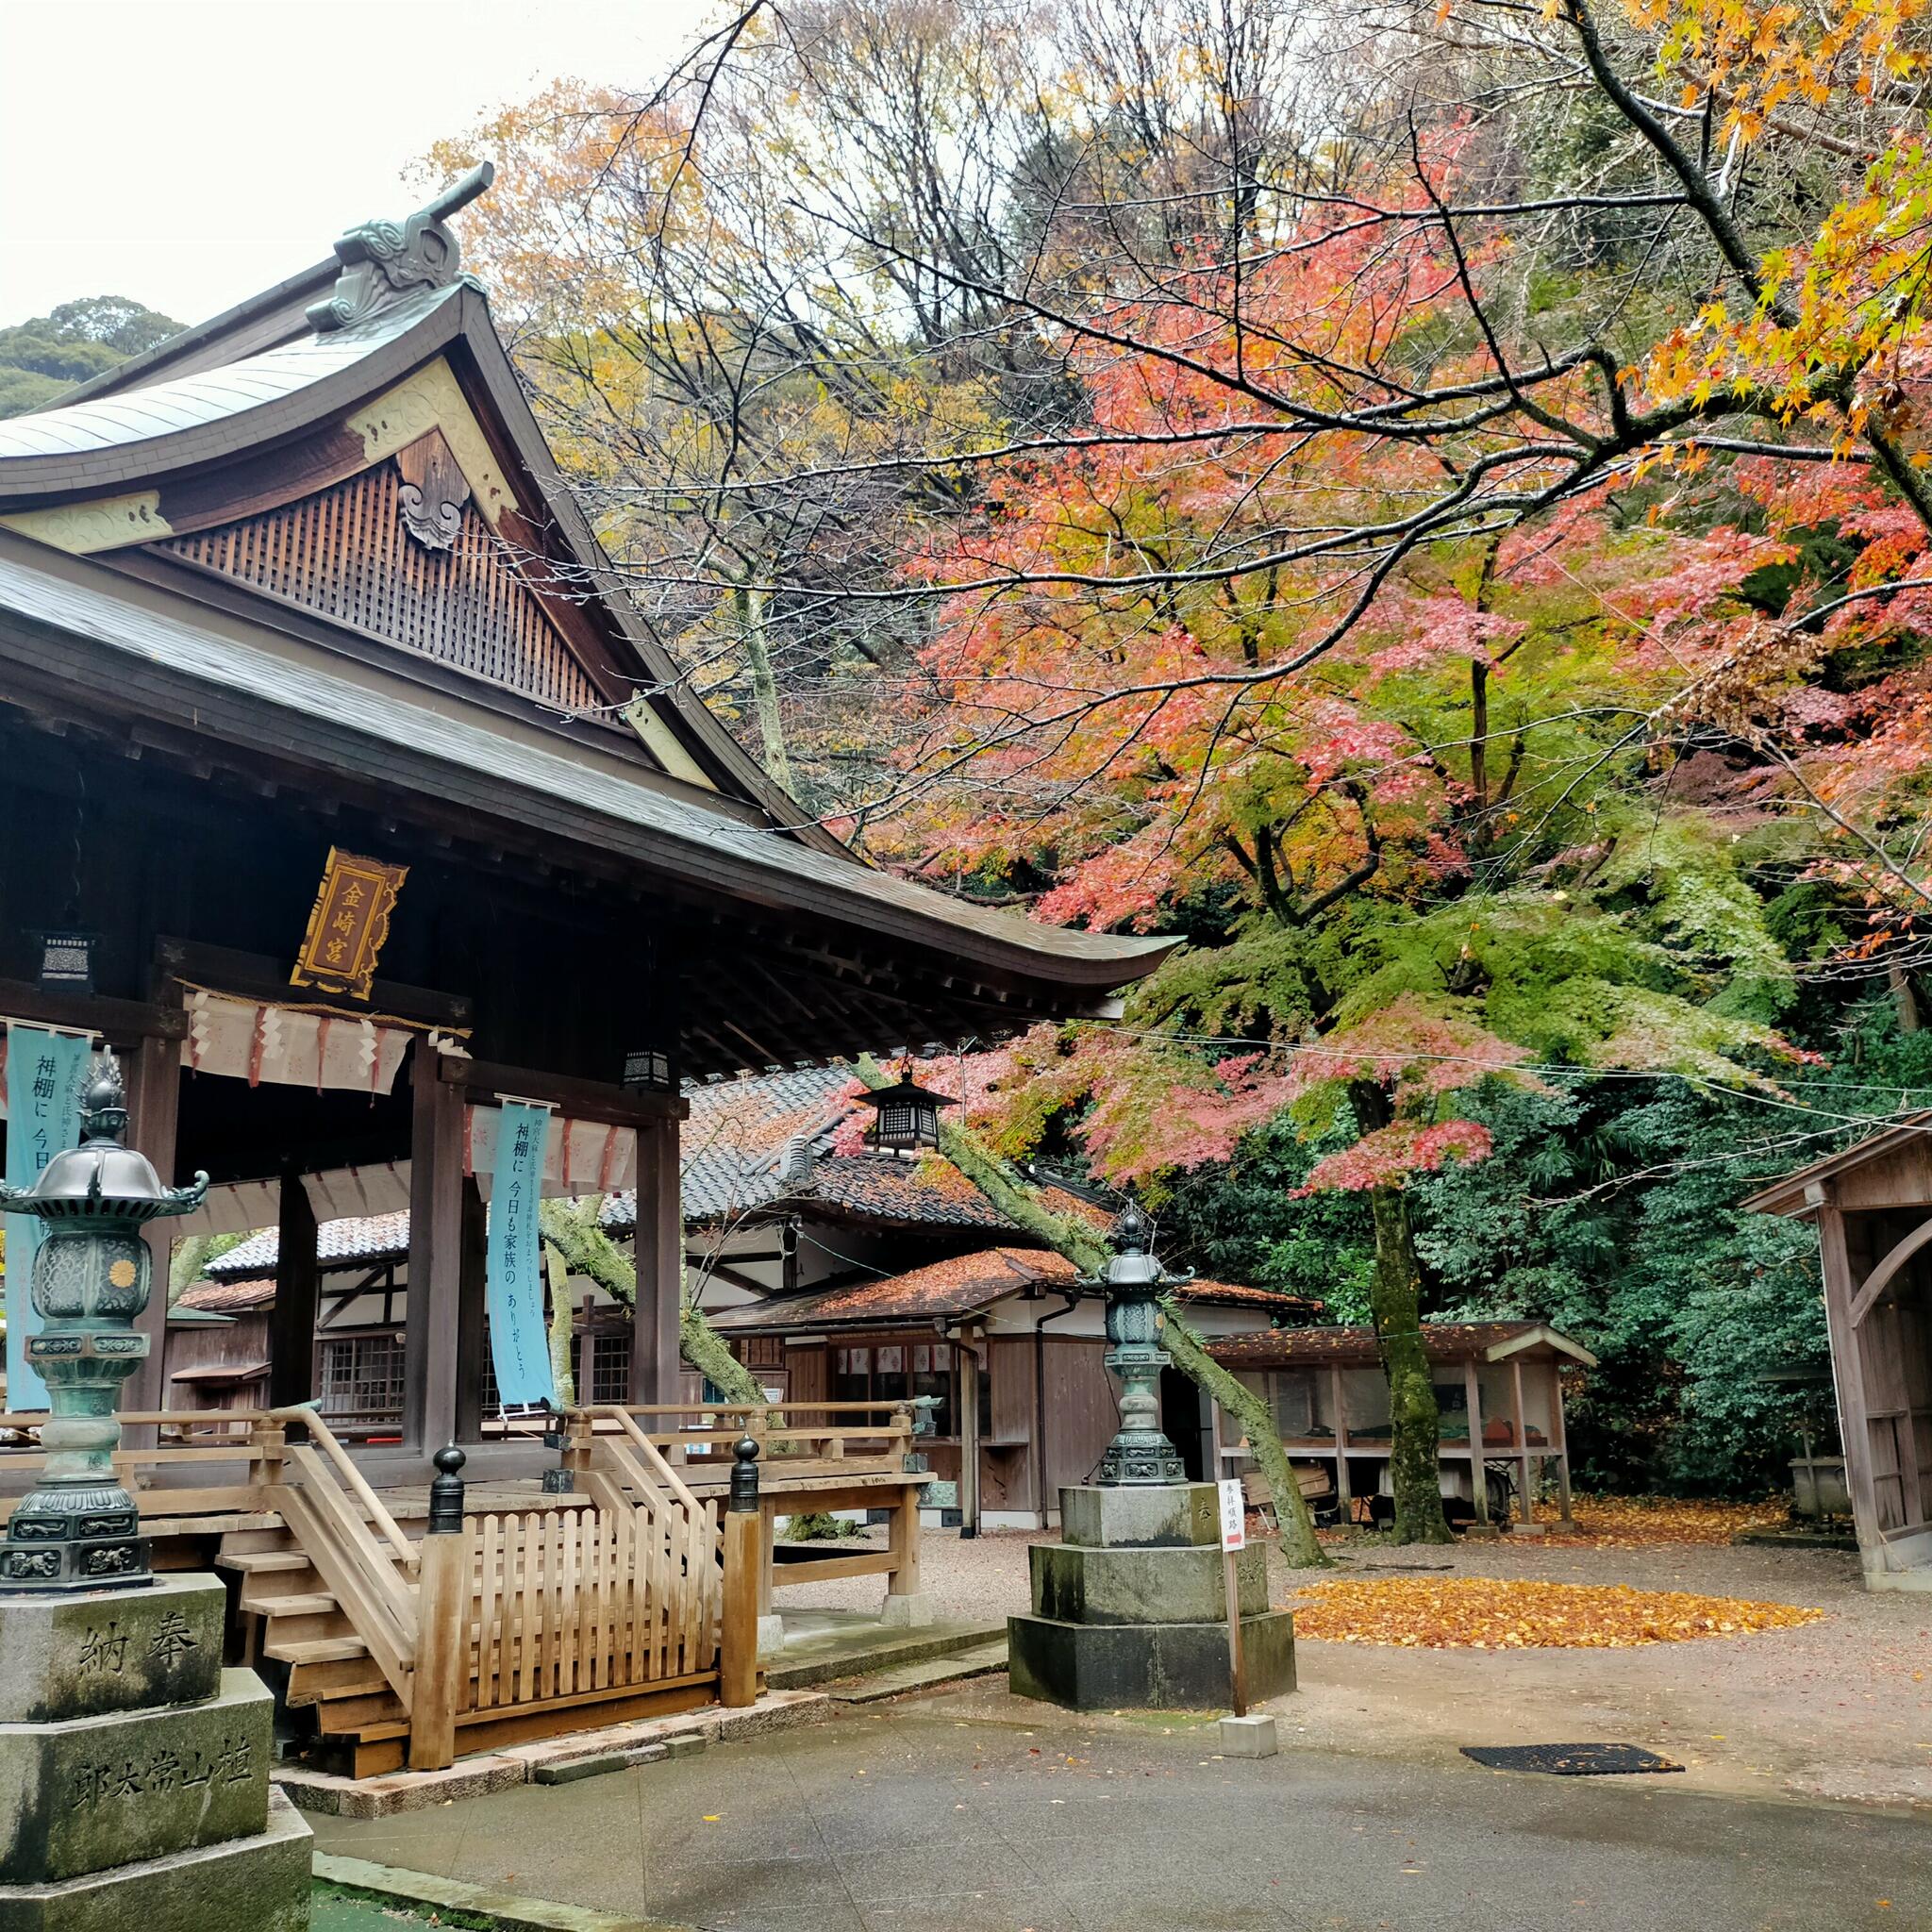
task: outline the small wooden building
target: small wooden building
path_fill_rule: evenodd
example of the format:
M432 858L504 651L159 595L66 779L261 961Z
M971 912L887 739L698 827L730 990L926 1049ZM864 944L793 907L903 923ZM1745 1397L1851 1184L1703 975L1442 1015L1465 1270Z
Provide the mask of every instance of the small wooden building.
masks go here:
M1909 1116L1850 1149L1807 1166L1746 1200L1747 1209L1815 1220L1848 1490L1866 1582L1871 1589L1932 1591L1932 1113Z
M1441 1479L1443 1497L1462 1503L1474 1521L1512 1515L1527 1522L1536 1495L1554 1479L1561 1521L1570 1519L1570 1473L1560 1371L1567 1366L1594 1366L1596 1358L1577 1342L1543 1324L1500 1321L1422 1324L1441 1417ZM1292 1464L1328 1473L1343 1517L1373 1510L1373 1497L1387 1494L1391 1424L1389 1392L1371 1327L1336 1325L1238 1336L1210 1344L1209 1353L1266 1398ZM1224 1418L1224 1453L1239 1462L1247 1458L1236 1426Z
M902 1274L744 1303L715 1315L714 1324L757 1374L770 1374L791 1400L844 1402L935 1398L932 1434L923 1443L936 1476L981 1528L1038 1528L1058 1523L1059 1488L1089 1481L1119 1424L1116 1391L1105 1366L1104 1297L1079 1286L1075 1267L1058 1252L1005 1245L969 1252ZM1193 1325L1208 1335L1264 1343L1270 1321L1306 1318L1314 1306L1302 1298L1241 1285L1195 1280L1176 1291ZM1162 1423L1193 1480L1213 1474L1208 1412L1192 1380L1170 1370L1162 1381ZM966 1475L977 1469L977 1495Z

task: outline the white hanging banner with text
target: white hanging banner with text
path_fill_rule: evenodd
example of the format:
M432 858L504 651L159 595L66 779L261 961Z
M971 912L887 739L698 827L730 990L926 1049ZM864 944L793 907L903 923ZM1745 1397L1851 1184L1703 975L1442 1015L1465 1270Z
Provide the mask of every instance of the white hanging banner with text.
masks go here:
M539 1204L551 1122L548 1108L508 1099L501 1105L490 1204L486 1273L486 1295L491 1356L501 1407L529 1407L555 1400L556 1391L548 1346L540 1257Z

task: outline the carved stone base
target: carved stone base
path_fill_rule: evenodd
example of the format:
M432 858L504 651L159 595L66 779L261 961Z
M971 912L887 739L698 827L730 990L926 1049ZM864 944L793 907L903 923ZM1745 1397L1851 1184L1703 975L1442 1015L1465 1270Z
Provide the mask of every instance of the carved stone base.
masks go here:
M137 1587L152 1583L148 1541L139 1534L139 1512L128 1491L115 1485L76 1486L48 1483L24 1497L8 1522L4 1542L0 1541L0 1591L35 1594Z

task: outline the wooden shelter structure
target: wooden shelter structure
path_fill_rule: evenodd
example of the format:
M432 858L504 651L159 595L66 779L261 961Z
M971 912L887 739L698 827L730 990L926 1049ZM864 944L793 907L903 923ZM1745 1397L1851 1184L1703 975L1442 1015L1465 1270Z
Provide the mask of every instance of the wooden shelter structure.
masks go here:
M1807 1166L1746 1200L1747 1209L1813 1220L1816 1224L1845 1474L1866 1584L1875 1590L1932 1591L1932 1113L1911 1115L1851 1148Z
M1119 1425L1117 1389L1106 1367L1105 1296L1080 1281L1074 1264L1057 1252L1001 1244L901 1272L741 1303L719 1312L713 1324L752 1370L804 1401L932 1399L932 1429L922 1444L942 1495L976 1528L1038 1528L1058 1524L1059 1490L1090 1481ZM1306 1319L1320 1306L1287 1292L1194 1278L1175 1289L1192 1324L1210 1337L1241 1335L1258 1344L1272 1321ZM1208 1413L1199 1389L1185 1374L1170 1370L1161 1381L1162 1424L1193 1480L1213 1475Z
M482 171L416 216L351 229L328 258L72 392L56 410L0 423L0 1024L83 1033L125 1055L134 1141L170 1180L206 1169L216 1182L197 1223L168 1233L279 1227L264 1404L235 1412L246 1453L165 1441L161 1294L142 1319L155 1349L126 1391L146 1514L174 1521L270 1520L232 1534L296 1538L247 1569L305 1585L279 1594L289 1642L350 1646L302 1663L382 1668L395 1711L371 1723L385 1750L408 1714L415 1569L408 1528L441 1444L466 1444L473 1484L523 1483L558 1459L531 1436L485 1430L485 1219L493 1144L512 1102L550 1111L544 1193L636 1191L638 1283L626 1412L678 1403L682 1251L677 1176L682 1080L939 1039L992 1038L1042 1018L1108 1011L1113 990L1152 968L1166 942L1058 931L934 893L866 866L770 781L692 694L559 477L447 219L488 181ZM353 1448L325 1427L284 1455L275 1433L315 1391L319 1222L408 1209L408 1291L393 1426ZM706 1568L722 1531L708 1499L665 1457L691 1504L634 1443L595 1507L630 1508L632 1540L696 1508L711 1524L677 1561ZM604 1651L580 1687L520 1678L517 1703L560 1710L629 1682ZM35 1453L0 1454L0 1494L25 1487ZM548 1543L519 1572L533 1591L568 1559ZM713 1624L699 1611L689 1658L716 1658Z
M1570 1469L1560 1371L1567 1366L1594 1367L1596 1358L1578 1342L1545 1324L1524 1321L1422 1324L1441 1418L1440 1462L1441 1493L1479 1522L1510 1517L1530 1522L1536 1496L1550 1477L1556 1485L1560 1521L1571 1516ZM1327 1472L1341 1515L1373 1514L1376 1495L1386 1495L1391 1438L1389 1391L1372 1327L1349 1324L1241 1335L1210 1342L1208 1353L1267 1398L1291 1465ZM1247 1458L1240 1440L1225 1440L1223 1455Z

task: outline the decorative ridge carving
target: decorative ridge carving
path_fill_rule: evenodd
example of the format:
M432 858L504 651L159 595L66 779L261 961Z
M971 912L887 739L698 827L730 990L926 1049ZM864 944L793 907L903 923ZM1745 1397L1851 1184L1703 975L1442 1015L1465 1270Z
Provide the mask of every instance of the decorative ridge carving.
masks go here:
M481 286L460 273L460 250L457 238L445 225L447 218L478 197L493 182L494 165L485 160L401 224L377 218L350 228L333 246L342 267L331 295L307 308L306 317L318 335L351 327L416 289L447 287L460 279Z

